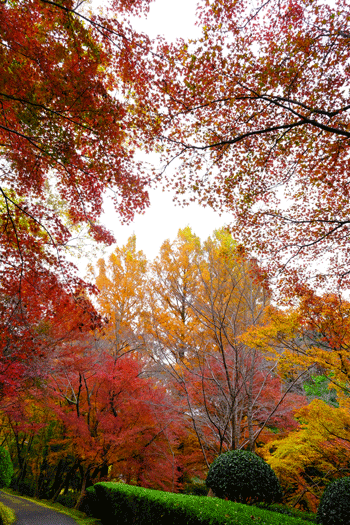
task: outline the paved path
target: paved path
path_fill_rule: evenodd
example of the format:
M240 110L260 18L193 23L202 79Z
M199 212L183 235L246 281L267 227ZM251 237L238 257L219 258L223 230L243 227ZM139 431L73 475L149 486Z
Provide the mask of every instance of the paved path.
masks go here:
M9 495L1 491L0 492L0 502L11 508L15 512L16 516L15 525L77 525L77 522L69 516L42 506L17 496Z

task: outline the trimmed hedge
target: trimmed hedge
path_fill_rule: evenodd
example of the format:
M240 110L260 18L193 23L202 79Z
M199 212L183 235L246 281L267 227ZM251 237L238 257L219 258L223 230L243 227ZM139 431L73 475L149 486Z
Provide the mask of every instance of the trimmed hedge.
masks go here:
M317 513L317 521L323 525L349 525L350 521L350 477L346 477L334 481L327 485L323 493Z
M299 518L307 522L313 523L317 523L317 517L316 513L309 512L307 511L303 511L299 509L289 507L285 505L277 503L277 504L268 505L263 503L256 503L256 507L260 508L285 515Z
M204 496L190 496L164 492L118 483L97 483L94 487L100 511L100 517L103 525L130 525L130 523L137 525L177 525L182 522L188 525L251 525L255 523L263 525L305 525L305 521L298 518L294 518L260 509L242 504Z
M207 487L211 489L217 497L226 498L232 501L253 505L258 502L263 502L269 504L281 501L282 495L282 491L277 476L268 464L261 458L252 452L243 450L233 450L225 453L216 458L210 467L206 482Z

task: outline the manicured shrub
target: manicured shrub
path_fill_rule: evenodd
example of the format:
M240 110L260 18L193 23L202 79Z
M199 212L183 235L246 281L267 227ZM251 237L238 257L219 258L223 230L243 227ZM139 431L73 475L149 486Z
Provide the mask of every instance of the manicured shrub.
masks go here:
M98 505L101 512L100 518L103 525L129 525L133 524L144 525L178 525L182 523L189 525L251 525L255 524L266 525L306 525L305 521L298 518L286 516L258 508L216 498L172 493L153 490L135 486L130 486L123 483L103 483L94 484Z
M317 514L317 521L323 525L349 525L350 521L350 477L346 477L334 481L327 485L321 499Z
M2 447L0 447L0 488L4 487L8 487L10 484L13 473L13 465L8 451Z
M232 501L248 504L253 504L257 502L264 502L269 504L280 500L282 496L281 488L278 480L275 474L269 465L261 458L252 452L240 450L236 450L227 452L221 455L214 461L210 467L206 483L208 488L212 489L216 497L226 498Z

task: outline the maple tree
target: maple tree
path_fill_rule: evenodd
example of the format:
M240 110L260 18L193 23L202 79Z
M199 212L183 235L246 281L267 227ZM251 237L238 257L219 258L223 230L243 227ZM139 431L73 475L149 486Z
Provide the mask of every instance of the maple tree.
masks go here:
M1 400L0 404L3 435L13 456L16 460L16 471L14 481L16 488L30 491L31 495L46 495L48 479L55 476L55 469L48 463L48 444L51 435L57 428L58 424L49 408L48 393L48 383L61 353L69 352L74 356L93 343L91 335L102 324L101 319L87 298L82 295L74 297L63 288L58 286L57 279L44 283L34 280L29 290L25 283L22 289L21 308L11 315L11 324L2 333L1 342L4 350L1 361L0 370ZM35 285L37 293L31 292Z
M166 490L177 491L179 484L178 466L182 454L176 454L179 440L183 434L180 424L181 420L173 407L173 403L163 386L152 379L143 377L141 363L136 357L124 354L118 358L103 350L93 348L88 337L84 344L63 346L51 355L48 376L40 385L28 386L9 398L1 413L1 435L15 459L15 487L25 493L56 500L63 490L73 489L77 495L76 506L80 505L86 486L100 479L122 479L126 482Z
M158 49L167 59L155 60L154 70L158 93L153 95L149 119L157 123L156 146L162 151L165 168L173 159L183 167L167 177L169 183L178 193L212 206L220 211L226 209L233 211L233 235L252 253L257 254L266 271L275 276L283 268L289 281L314 276L325 286L349 284L348 251L349 199L347 177L349 166L349 40L350 36L348 3L344 0L329 3L323 0L262 0L254 4L245 0L200 2L197 12L203 35L197 40L170 45L158 42Z
M84 1L76 4L71 0L42 0L14 1L0 2L0 27L1 41L0 70L1 74L0 157L1 186L0 191L0 304L1 352L7 377L19 375L10 368L15 366L16 356L23 361L35 348L36 337L32 330L33 320L45 322L49 309L60 309L60 295L70 292L76 300L87 286L76 275L75 267L66 259L66 252L77 227L86 223L88 234L97 241L111 243L114 237L97 222L102 209L102 193L109 187L117 209L124 220L130 219L135 210L142 210L148 203L147 187L149 179L137 161L133 162L135 149L141 140L135 130L128 94L130 81L138 79L140 92L144 87L142 76L142 61L148 54L149 42L146 36L136 34L125 20L129 14L147 12L149 0L114 0L105 14L90 13ZM86 318L85 306L81 317Z
M119 358L101 351L94 352L90 351L72 355L71 351L60 354L51 385L53 392L51 407L64 428L64 434L63 446L58 455L62 457L68 454L73 456L81 473L81 495L83 495L87 482L95 475L108 467L108 476L150 487L176 490L177 485L176 462L171 448L176 446L176 434L175 429L178 422L170 400L166 395L165 389L151 380L141 377L142 367L136 358L130 355L123 355ZM64 484L64 478L61 482L61 488ZM82 499L78 499L78 507Z
M84 294L84 289L78 290L73 294L63 286L58 277L51 272L39 275L34 271L28 272L21 286L20 295L16 290L0 297L0 320L1 326L0 345L1 349L0 370L0 386L1 398L14 393L24 385L46 378L48 371L46 360L48 354L64 344L77 344L86 333L101 326L102 322L101 318L89 300Z
M146 182L141 176L133 175L130 164L136 140L129 127L131 117L128 113L128 103L118 99L113 92L140 72L143 54L147 48L147 37L135 34L124 22L123 13L147 10L149 1L145 0L135 2L113 1L109 17L86 12L71 1L32 0L28 2L4 2L0 8L0 25L2 33L2 78L4 83L2 91L1 154L4 161L2 168L3 182L2 197L3 209L13 205L14 210L7 209L9 223L17 211L26 221L32 219L43 235L47 225L55 225L55 217L36 200L45 197L46 184L54 184L55 189L69 205L69 213L72 221L88 221L92 232L98 237L103 237L103 230L94 224L101 210L102 192L109 183L122 199L117 209L124 215L132 215L135 208L141 209L147 200L147 194L142 190ZM51 234L54 242L55 230Z

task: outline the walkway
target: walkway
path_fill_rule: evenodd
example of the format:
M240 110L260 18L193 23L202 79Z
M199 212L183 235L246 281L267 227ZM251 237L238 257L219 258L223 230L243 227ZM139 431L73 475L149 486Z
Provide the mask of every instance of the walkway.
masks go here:
M17 496L9 495L1 491L0 492L0 502L9 507L15 512L17 518L14 525L77 525L77 522L69 516L42 506Z

